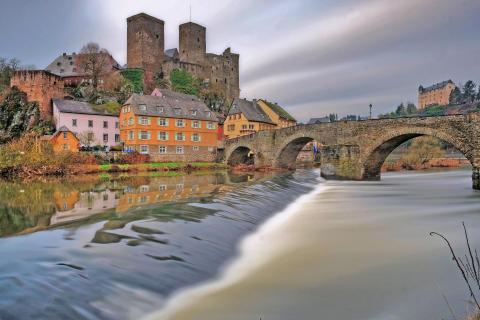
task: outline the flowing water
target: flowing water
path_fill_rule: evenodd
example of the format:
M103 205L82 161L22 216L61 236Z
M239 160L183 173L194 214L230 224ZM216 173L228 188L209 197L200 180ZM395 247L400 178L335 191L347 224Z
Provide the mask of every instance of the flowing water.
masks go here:
M299 170L293 173L270 175L233 175L224 173L177 176L102 177L22 183L2 182L0 189L0 319L139 319L280 319L453 319L448 304L459 319L466 314L468 297L445 245L439 239L429 236L429 231L438 231L448 236L459 250L463 250L461 222L466 221L473 244L480 248L480 193L471 189L471 171L463 170L422 173L387 173L380 182L323 182L317 170Z

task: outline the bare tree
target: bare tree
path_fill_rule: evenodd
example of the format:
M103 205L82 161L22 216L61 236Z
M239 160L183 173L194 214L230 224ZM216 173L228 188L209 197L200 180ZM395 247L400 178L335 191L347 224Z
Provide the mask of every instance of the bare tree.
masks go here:
M82 47L80 52L76 58L76 64L78 68L87 74L91 77L92 83L93 88L97 88L99 83L102 76L110 71L112 66L110 53L105 49L101 48L98 44L92 42Z
M95 141L96 139L93 131L87 131L80 133L78 136L79 141L81 145L86 147L89 148L90 148Z

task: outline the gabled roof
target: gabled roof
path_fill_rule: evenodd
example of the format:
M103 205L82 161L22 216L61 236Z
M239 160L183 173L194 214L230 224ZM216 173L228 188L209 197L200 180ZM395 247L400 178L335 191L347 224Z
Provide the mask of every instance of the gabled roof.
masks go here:
M325 117L317 118L311 118L308 123L309 124L314 124L325 123L329 123L330 121L330 117L326 116Z
M233 102L232 106L229 111L228 115L236 114L241 112L249 121L262 122L272 124L274 124L272 120L268 116L258 105L256 101L250 101L243 99L236 98Z
M178 50L177 48L173 48L171 49L167 49L164 54L166 54L164 55L170 58L175 58L173 57L178 56L179 52L178 54Z
M110 113L105 109L98 106L95 106L87 102L78 101L61 99L53 99L54 108L55 107L60 111L58 112L67 113L86 114L95 115L110 116L116 116L117 118L118 114Z
M290 121L295 121L296 123L296 119L292 117L289 113L276 103L273 103L263 99L261 99L268 107L280 117Z
M208 109L206 105L196 97L182 94L170 91L165 95L165 90L162 90L163 96L157 96L133 94L125 103L125 105L130 105L134 113L138 115L185 119L204 120L218 122L218 118L214 112ZM145 110L140 109L140 105L145 105Z
M421 86L419 88L419 92L426 92L435 90L440 89L444 87L449 84L454 84L452 80L451 79L449 80L440 82L428 87L425 87L425 88Z

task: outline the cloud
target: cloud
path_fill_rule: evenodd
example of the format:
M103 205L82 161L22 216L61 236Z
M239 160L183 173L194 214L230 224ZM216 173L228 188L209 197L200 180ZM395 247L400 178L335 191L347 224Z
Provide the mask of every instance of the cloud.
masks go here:
M207 49L211 52L221 53L228 46L241 54L241 94L247 98L264 97L278 102L301 120L330 113L367 114L368 104L372 102L376 113L391 111L400 101L415 101L418 84L427 85L450 78L458 82L464 82L468 79L478 80L480 44L478 40L480 2L476 0L404 0L400 1L382 0L307 0L299 1L277 0L214 0L150 0L134 1L126 0L78 1L46 0L40 1L14 0L3 2L0 14L0 56L18 57L26 63L44 67L59 54L79 50L83 44L94 40L110 51L120 63L126 63L126 18L141 11L165 20L166 48L178 47L178 25L189 20L189 7L191 2L193 21L207 26Z

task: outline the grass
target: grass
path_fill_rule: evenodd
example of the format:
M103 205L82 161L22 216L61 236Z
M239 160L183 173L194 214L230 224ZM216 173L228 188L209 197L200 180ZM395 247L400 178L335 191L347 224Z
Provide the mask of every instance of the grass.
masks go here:
M206 162L194 162L190 163L176 162L151 162L153 163L129 164L105 164L95 165L90 167L95 171L106 173L120 169L120 171L181 171L187 169L191 169L201 171L216 169L225 169L228 167L222 163Z

